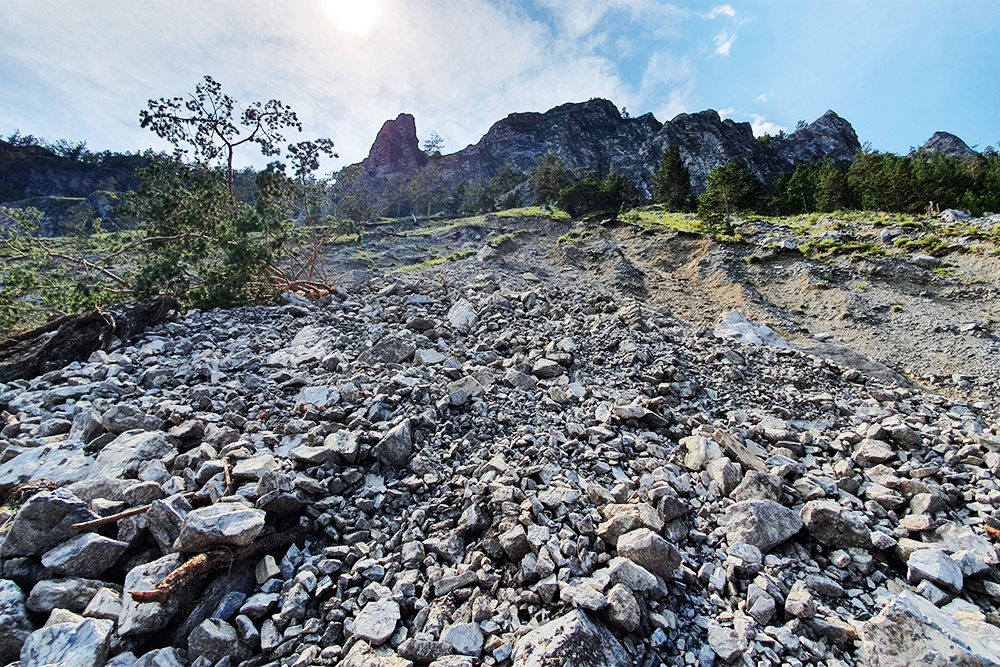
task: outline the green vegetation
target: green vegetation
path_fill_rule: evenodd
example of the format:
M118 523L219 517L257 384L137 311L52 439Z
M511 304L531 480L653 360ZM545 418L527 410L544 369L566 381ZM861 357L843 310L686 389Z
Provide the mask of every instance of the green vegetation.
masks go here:
M654 202L661 203L670 211L678 211L687 210L690 206L691 191L690 172L684 164L679 149L676 145L670 145L663 153L660 163L652 178L652 193Z
M574 230L558 238L557 242L557 246L561 246L578 243L591 236L593 232L590 230Z
M536 205L551 205L557 202L563 189L570 185L574 179L572 174L566 167L562 159L553 153L547 153L538 159L536 165L529 170L529 177L534 188Z
M800 245L798 250L806 258L819 260L828 259L840 255L863 256L880 256L885 255L885 250L874 244L856 241L837 241L829 239L821 239Z
M752 208L761 184L750 176L743 165L734 157L727 165L717 167L710 172L707 179L707 189L698 199L698 216L708 228L724 234L733 234L731 221L734 213Z

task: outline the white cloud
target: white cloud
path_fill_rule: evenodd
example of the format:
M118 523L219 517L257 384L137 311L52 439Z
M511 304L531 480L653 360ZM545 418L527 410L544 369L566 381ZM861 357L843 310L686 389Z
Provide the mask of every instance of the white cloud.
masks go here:
M768 99L766 94L762 93L756 99L757 102L765 103L769 100Z
M280 99L297 111L309 137L332 137L342 158L324 168L335 168L364 158L381 124L402 112L413 113L421 140L437 131L450 153L478 140L494 122L513 112L544 111L559 104L604 96L637 115L651 108L661 121L695 107L696 66L670 49L691 11L654 0L535 0L551 11L544 21L530 15L519 4L492 0L378 0L378 10L349 17L329 14L331 8L349 6L332 0L218 0L196 4L157 0L122 5L114 0L5 0L0 3L0 120L0 134L18 129L39 136L87 140L91 149L132 150L146 146L166 148L152 133L138 127L138 114L148 99L189 94L206 73L221 83L225 92L240 101ZM629 85L619 69L619 39L626 29L636 45L630 56L649 61ZM242 156L243 164L263 164L266 160L249 151ZM651 36L659 40L650 55Z
M712 20L721 15L732 17L736 16L736 10L730 5L726 4L713 7L711 11L703 16L704 19Z
M714 54L728 56L730 53L731 48L737 37L735 31L731 37L725 29L722 32L715 36L716 49Z
M775 123L767 120L765 116L757 114L750 114L751 119L751 126L754 136L762 136L766 134L775 135L788 129Z
M722 120L733 115L735 111L733 107L726 108L720 109L717 112Z

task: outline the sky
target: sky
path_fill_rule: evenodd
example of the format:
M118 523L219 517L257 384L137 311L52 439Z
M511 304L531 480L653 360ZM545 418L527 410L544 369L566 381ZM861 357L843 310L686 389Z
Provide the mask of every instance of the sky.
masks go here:
M85 142L90 150L130 151L169 147L137 122L149 99L189 95L206 74L221 83L224 92L241 102L280 100L295 109L306 130L287 139L330 137L341 157L323 164L327 171L364 159L382 123L403 112L413 114L421 141L437 132L448 154L478 141L492 124L513 112L544 111L562 103L605 97L634 116L652 112L659 121L710 108L738 122L750 122L756 134L793 130L800 119L810 123L830 108L852 123L860 139L879 150L904 153L940 130L954 133L979 150L1000 144L1000 0L732 0L728 3L645 0L67 0L0 0L0 138L14 134ZM240 165L263 166L269 160L249 151L237 157Z

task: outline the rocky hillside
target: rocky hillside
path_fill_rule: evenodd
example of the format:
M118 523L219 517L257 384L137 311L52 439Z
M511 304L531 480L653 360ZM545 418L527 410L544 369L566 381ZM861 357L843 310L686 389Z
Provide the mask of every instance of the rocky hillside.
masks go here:
M613 170L627 175L648 193L652 175L666 146L677 145L690 172L695 193L703 191L710 170L736 157L758 178L768 184L784 171L791 171L798 163L830 157L834 161L851 159L861 146L851 124L831 111L788 136L774 137L765 142L755 140L750 124L721 119L717 112L709 110L693 114L682 114L663 124L650 114L626 119L609 100L594 99L584 103L562 105L543 113L514 113L493 125L477 144L432 161L449 187L479 177L492 178L505 163L525 173L546 153L555 153L576 174L595 172L602 176ZM428 163L428 157L419 151L414 118L405 113L384 124L367 158L358 165L373 189L380 190L392 176L410 178Z
M45 237L64 234L64 223L70 218L97 217L112 220L119 193L136 188L139 183L135 170L144 165L144 159L138 155L104 153L87 155L86 159L58 155L45 147L33 145L24 146L16 145L0 140L0 205L15 208L33 207L44 213L42 233Z
M553 236L552 221L519 220L530 231L497 238L485 226L439 232L480 249L477 256L407 273L350 271L336 292L315 302L293 296L286 306L179 314L139 337L45 375L1 386L0 490L6 497L0 520L0 663L133 666L543 666L774 665L1000 665L999 528L1000 421L995 406L905 387L789 345L772 330L732 314L717 328L692 325L625 284L635 274L634 248L607 249L604 270L580 263Z

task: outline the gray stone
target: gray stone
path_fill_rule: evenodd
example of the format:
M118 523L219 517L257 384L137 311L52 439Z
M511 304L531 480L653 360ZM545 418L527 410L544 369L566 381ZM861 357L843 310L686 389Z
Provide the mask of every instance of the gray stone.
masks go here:
M582 583L577 585L569 584L559 585L559 595L561 600L571 603L575 607L592 611L604 609L608 606L608 600L601 592L588 583ZM546 581L541 581L536 590L546 584ZM554 575L552 575L553 585L558 585L554 580Z
M481 654L484 642L482 631L477 623L460 623L446 626L441 633L441 641L450 644L459 654L477 657Z
M605 615L608 621L626 632L636 632L640 626L640 610L634 594L625 586L619 583L613 586L607 595L607 607L605 611Z
M258 481L266 474L277 470L277 462L274 456L266 453L237 461L233 467L231 473L233 479L239 481L247 480Z
M720 494L724 496L729 496L738 486L741 482L743 477L741 469L739 465L733 462L727 457L723 457L718 459L711 461L706 465L706 470L710 478L715 481L719 489Z
M766 500L779 501L782 495L783 483L782 479L774 475L767 474L754 470L749 470L744 476L742 481L731 494L732 499L738 502L752 500Z
M129 544L91 533L85 533L69 540L45 553L42 557L42 564L55 575L60 576L92 578L96 577L113 565L127 548Z
M709 624L708 635L708 643L717 656L727 663L732 663L742 656L748 647L746 640L733 628L724 627L715 622Z
M984 537L976 532L969 526L964 525L959 522L950 522L937 528L930 537L931 541L940 548L953 552L960 551L970 551L990 565L1000 565L1000 557L995 547Z
M461 299L452 306L447 313L446 317L450 324L457 329L471 329L478 322L478 317L475 310L470 302L465 299Z
M183 494L176 494L165 499L153 501L150 508L146 513L146 519L147 527L159 546L163 554L170 553L176 540L179 536L186 517L192 511L192 507Z
M224 620L207 619L191 631L188 640L188 650L191 655L200 656L209 660L213 665L226 656L231 656L235 662L246 657L246 652L237 635L236 629Z
M122 607L121 593L105 587L100 589L87 605L83 612L83 616L96 618L100 618L117 621L121 613Z
M337 462L347 464L354 464L357 460L360 449L360 444L356 434L345 430L341 430L326 436L324 442L324 446L333 452L336 458Z
M681 438L679 442L680 446L685 448L684 466L690 470L697 471L704 470L709 463L723 457L721 446L713 440L699 435Z
M400 612L399 605L393 600L370 601L360 612L354 620L354 636L375 646L379 646L387 642L395 631L396 625L400 618Z
M965 667L1000 667L1000 630L986 623L981 614L958 605L953 608L954 602L941 609L919 596L903 591L886 605L879 614L864 624L861 633L864 648L873 667L909 667L913 665L953 665Z
M608 579L611 584L623 584L634 592L658 591L662 587L654 575L641 566L624 557L611 558L608 564Z
M765 553L797 533L803 526L802 521L797 513L771 500L748 500L732 504L726 511L726 521L727 537L731 543L741 542L755 546Z
M145 481L132 484L124 488L122 492L122 499L129 505L135 507L149 504L156 500L165 498L166 494L158 483L151 481Z
M638 528L619 537L617 543L618 553L655 574L667 579L672 578L673 572L680 566L681 558L680 553L662 537L647 528Z
M412 357L416 349L415 344L409 340L394 336L386 336L371 348L360 355L357 361L370 366L379 366L387 364L400 364Z
M815 539L825 545L840 548L854 547L867 549L872 546L870 530L867 525L863 513L848 510L835 501L829 500L814 500L805 504L800 512L800 516L805 527Z
M327 385L320 385L303 387L293 401L293 409L296 414L302 414L309 410L312 410L321 413L331 407L335 406L341 399L340 392L336 387Z
M453 646L449 643L442 641L435 641L423 639L409 638L402 642L398 648L399 655L404 658L422 664L431 662L443 656L451 654L454 650Z
M41 613L49 613L55 608L66 609L75 613L82 613L90 601L105 584L101 581L89 579L75 578L66 578L62 579L51 579L39 581L33 588L26 603L26 608L31 611Z
M419 349L414 354L414 358L413 362L415 365L426 366L431 366L440 364L447 360L446 356L436 350L430 349Z
M114 625L113 621L102 619L87 619L78 624L62 623L48 626L36 631L29 636L22 649L20 657L20 667L49 667L54 664L63 667L98 667L104 665L106 661Z
M74 417L68 438L70 440L75 440L85 444L89 443L104 432L104 425L102 420L99 415L89 411L82 411Z
M187 552L204 552L221 545L244 546L251 543L263 530L265 523L265 512L238 502L224 502L211 505L191 511L187 515L178 537L173 546L174 551Z
M25 596L19 587L12 581L0 579L0 626L3 630L0 634L0 663L8 664L17 660L22 646L32 630L32 626L26 615Z
M715 337L738 341L746 344L759 345L782 348L787 348L788 344L778 333L764 324L752 322L737 310L733 310L723 317L721 321L714 327Z
M520 372L515 369L509 369L504 376L504 383L508 386L526 391L531 391L535 389L537 385L537 381L533 376Z
M425 539L422 543L424 547L428 552L433 553L439 557L439 561L449 565L454 565L461 562L465 557L466 552L465 548L465 544L462 538L454 533L443 537L433 537Z
M919 550L913 553L907 562L907 578L910 584L915 585L922 581L927 580L944 589L956 594L961 592L963 585L963 576L961 568L947 553L939 549L930 548Z
M582 611L574 610L531 631L516 641L511 662L518 667L550 667L555 664L564 667L633 667L633 661L622 645L606 628L593 622Z
M55 490L37 493L20 507L0 545L0 557L33 556L43 553L52 547L76 535L77 531L71 529L73 524L89 521L97 518L84 502L63 488Z
M135 667L185 667L186 662L181 659L178 649L172 647L168 647L151 651L145 654L135 662Z
M128 431L157 431L163 424L163 420L153 416L145 414L133 406L125 404L120 404L112 407L102 414L101 418L106 429L110 432L119 435Z
M82 441L67 440L24 449L17 453L17 448L11 447L4 452L6 460L0 464L0 488L7 488L36 479L46 479L58 484L70 484L84 479L89 475L94 459L86 454Z
M100 451L90 472L91 476L100 477L118 478L128 475L135 475L141 463L165 457L176 452L176 448L167 441L164 432L125 431Z
M163 629L177 612L179 604L175 598L163 603L156 602L138 603L131 598L130 591L151 591L183 562L180 554L170 554L154 561L135 567L126 575L124 586L123 607L118 622L118 634L122 636L139 635Z
M410 419L406 419L388 432L375 446L374 453L379 460L386 464L396 466L405 466L409 461L413 450Z
M560 376L564 372L562 366L557 362L545 358L537 360L533 365L531 372L533 376L543 379L550 379Z
M501 546L511 560L516 563L521 561L522 558L532 550L523 526L518 523L499 535L499 541Z
M351 648L340 664L340 667L413 667L413 662L397 655L390 648L374 648L365 641L357 641Z

